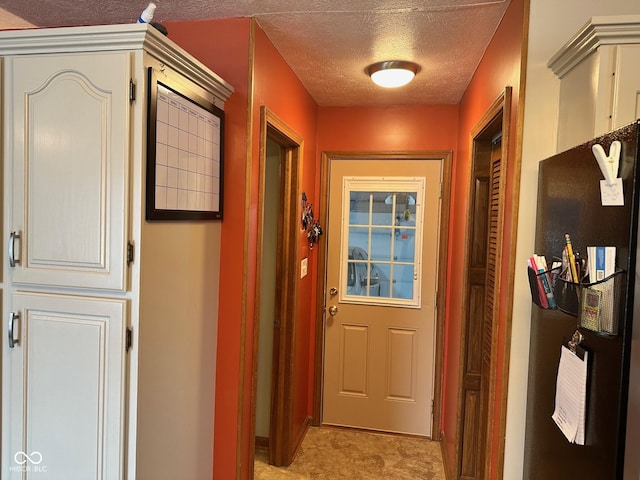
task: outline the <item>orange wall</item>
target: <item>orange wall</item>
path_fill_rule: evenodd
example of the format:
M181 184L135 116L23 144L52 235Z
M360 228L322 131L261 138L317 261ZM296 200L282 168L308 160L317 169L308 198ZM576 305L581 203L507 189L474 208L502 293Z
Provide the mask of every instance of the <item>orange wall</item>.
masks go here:
M515 233L512 228L517 219L517 214L514 210L514 199L518 193L520 142L518 123L520 99L520 72L522 56L524 13L525 0L512 0L502 21L472 79L460 104L460 115L457 160L454 164L452 194L454 201L452 207L452 228L450 232L449 252L464 251L468 208L469 181L471 173L471 132L491 105L504 91L506 86L513 86L510 138L506 176L506 197L502 259L510 259L509 250L515 243ZM455 471L455 444L458 415L457 405L460 377L460 341L462 333L462 316L463 292L456 283L456 279L462 278L464 270L463 256L450 255L449 259L446 334L446 347L443 425L446 442L446 450L451 469ZM508 329L511 305L507 302L513 266L510 261L503 261L501 273L503 286L499 293L499 313L496 400L497 406L493 416L494 430L491 478L496 478L496 473L499 438L500 400L506 386L502 382L505 358L505 350L508 346Z
M396 151L419 150L455 150L457 141L458 107L454 105L424 105L422 106L359 107L320 107L318 125L318 151L316 168L320 169L320 153L324 151Z
M166 23L172 39L231 84L235 91L225 105L226 119L224 173L225 178L220 270L220 294L214 444L214 479L249 478L249 463L250 446L254 439L251 430L251 403L256 285L260 127L260 106L265 106L304 139L300 187L314 200L317 105L254 20L240 19ZM310 367L313 350L313 328L315 300L315 258L300 230L300 258L309 257L309 273L298 285L299 298L295 337L294 377L296 396L293 412L294 433L302 426L310 414L311 397L309 386L314 383Z
M315 194L315 158L317 105L257 23L253 21L254 43L254 96L252 109L253 123L252 135L251 210L250 226L257 225L257 212L255 208L258 201L260 126L260 108L265 106L291 129L303 138L302 155L300 170L301 180L300 189L308 194L309 201L314 202ZM309 407L311 395L309 388L313 379L309 367L313 354L312 324L315 320L315 290L311 286L316 276L314 251L310 251L304 230L299 229L299 253L298 264L304 258L309 258L308 275L298 280L297 311L294 330L293 387L295 393L292 417L294 440L305 425L311 411ZM246 478L249 455L249 444L254 440L246 424L244 432L242 478ZM253 351L253 336L247 334L246 385L250 383ZM244 418L249 419L252 414L248 400L249 390L245 388ZM252 238L250 249L251 264L255 263L256 240ZM255 292L255 274L249 274L250 292ZM247 332L253 332L253 314L247 321Z

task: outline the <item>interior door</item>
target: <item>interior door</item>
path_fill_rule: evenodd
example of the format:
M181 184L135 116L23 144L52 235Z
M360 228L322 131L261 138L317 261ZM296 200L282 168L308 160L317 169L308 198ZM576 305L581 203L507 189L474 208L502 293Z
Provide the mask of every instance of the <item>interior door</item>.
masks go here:
M331 160L330 171L327 266L327 284L323 408L323 423L376 430L431 436L434 365L434 349L440 192L442 160L373 160L364 158L360 160Z
M500 196L500 189L502 172L501 141L500 136L494 141L476 141L470 226L471 247L469 252L467 301L469 306L465 327L465 345L463 354L462 405L460 413L461 430L458 478L466 480L479 480L485 478L485 466L488 459L490 412L494 406L491 400L491 369L493 357L494 329L495 290L497 270L499 266L498 249Z

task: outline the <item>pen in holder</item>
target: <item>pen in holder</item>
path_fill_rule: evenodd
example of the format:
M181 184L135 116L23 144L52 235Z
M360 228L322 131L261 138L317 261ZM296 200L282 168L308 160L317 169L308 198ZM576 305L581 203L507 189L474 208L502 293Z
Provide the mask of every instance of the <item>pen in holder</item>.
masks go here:
M556 309L557 307L554 292L554 287L557 278L560 272L560 267L550 269L552 270L539 272L528 266L528 274L530 290L532 302L541 308L546 309Z

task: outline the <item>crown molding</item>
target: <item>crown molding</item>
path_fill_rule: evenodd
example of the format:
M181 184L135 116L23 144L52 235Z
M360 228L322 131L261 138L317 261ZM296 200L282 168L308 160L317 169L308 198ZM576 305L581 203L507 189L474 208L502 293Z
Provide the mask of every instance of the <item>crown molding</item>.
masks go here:
M134 23L130 24L70 27L0 31L0 56L17 56L21 55L121 51L136 51L143 50L188 78L194 81L224 101L233 93L233 87L170 39L148 24Z
M577 34L558 51L549 61L547 65L557 76L561 78L580 62L602 46L609 45L640 44L640 15L629 15L627 16L608 16L592 17Z

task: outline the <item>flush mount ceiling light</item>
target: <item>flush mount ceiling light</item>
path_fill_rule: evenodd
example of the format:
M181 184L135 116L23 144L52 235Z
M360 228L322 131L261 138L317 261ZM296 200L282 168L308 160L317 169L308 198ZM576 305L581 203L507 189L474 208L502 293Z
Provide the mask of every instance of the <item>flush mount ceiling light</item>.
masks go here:
M373 82L380 86L387 88L396 88L408 84L414 77L419 70L419 66L412 62L395 60L393 61L384 61L373 64L366 68L366 72L371 78Z

